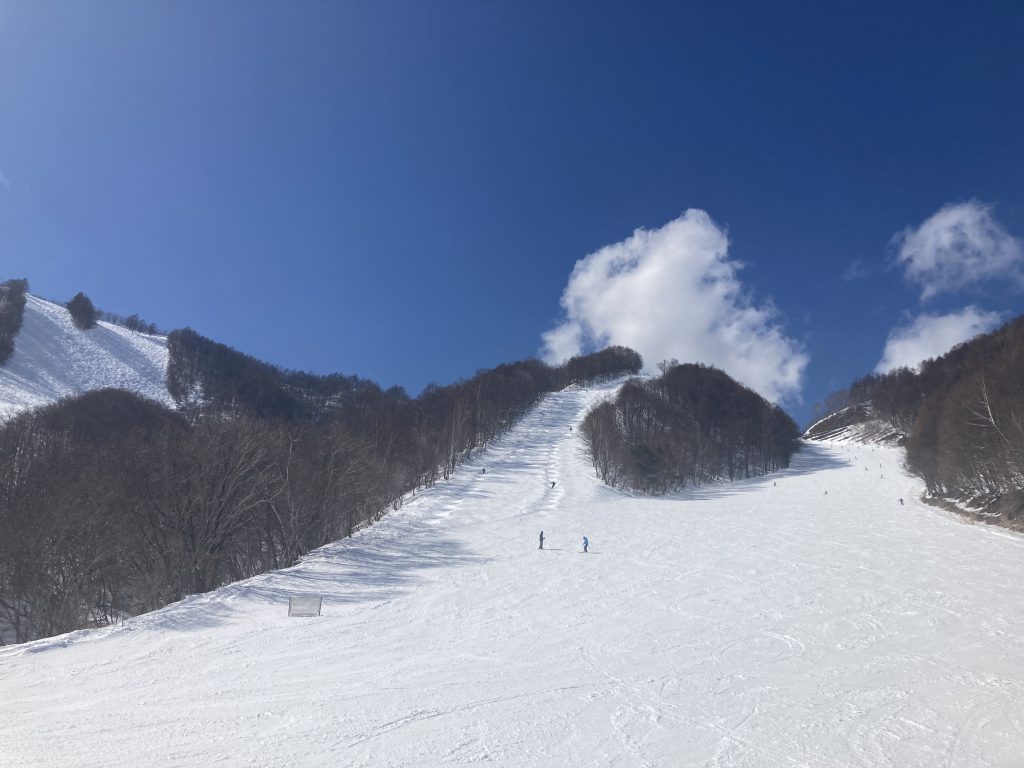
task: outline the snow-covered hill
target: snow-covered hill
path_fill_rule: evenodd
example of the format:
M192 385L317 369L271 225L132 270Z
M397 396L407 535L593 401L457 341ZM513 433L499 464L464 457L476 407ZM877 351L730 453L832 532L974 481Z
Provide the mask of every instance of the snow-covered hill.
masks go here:
M173 404L165 384L168 354L166 337L135 333L119 326L103 322L86 332L75 327L65 307L28 295L22 328L16 337L14 354L0 369L0 417L28 408L49 404L61 398L91 390L112 387L129 390L169 405Z
M803 436L807 440L835 442L851 442L871 444L896 445L904 439L905 435L894 427L892 423L878 415L874 407L866 403L861 403L844 408L820 420L807 429Z
M16 766L229 765L316 766L718 766L844 768L1007 768L1024 765L1024 613L1020 588L1024 538L985 526L971 526L917 502L922 485L902 472L899 450L865 445L808 443L787 473L662 499L623 496L596 482L574 425L609 388L554 393L479 460L355 537L318 550L298 566L201 595L113 628L0 649L0 763ZM320 618L287 618L288 595L324 595ZM590 538L590 554L579 551L583 534Z

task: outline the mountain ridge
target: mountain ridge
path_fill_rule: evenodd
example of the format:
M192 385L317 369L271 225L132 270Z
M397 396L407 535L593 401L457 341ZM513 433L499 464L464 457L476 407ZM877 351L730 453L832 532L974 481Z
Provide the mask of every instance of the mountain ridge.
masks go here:
M75 326L69 309L27 293L22 326L16 337L13 354L0 369L0 417L12 415L26 409L48 405L61 399L100 389L115 388L130 391L169 406L174 404L165 383L169 355L166 337L135 332L103 320L90 330L80 330Z

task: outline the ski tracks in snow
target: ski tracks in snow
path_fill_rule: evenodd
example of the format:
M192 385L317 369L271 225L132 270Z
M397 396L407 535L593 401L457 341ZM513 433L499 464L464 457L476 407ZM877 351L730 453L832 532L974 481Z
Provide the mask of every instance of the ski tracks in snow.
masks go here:
M520 423L440 484L417 493L402 508L354 536L311 553L297 566L198 596L103 632L85 632L0 651L0 757L20 766L151 764L422 766L488 764L504 766L699 766L727 768L1024 768L1024 616L1018 595L1023 540L939 514L914 499L921 487L902 471L899 451L850 445L807 445L788 470L771 478L700 488L657 500L618 493L598 483L576 427L589 407L616 390L614 384L546 396ZM284 613L289 594L323 594L323 617L291 620ZM579 552L583 534L592 541L589 555ZM544 529L547 549L537 551L537 533Z

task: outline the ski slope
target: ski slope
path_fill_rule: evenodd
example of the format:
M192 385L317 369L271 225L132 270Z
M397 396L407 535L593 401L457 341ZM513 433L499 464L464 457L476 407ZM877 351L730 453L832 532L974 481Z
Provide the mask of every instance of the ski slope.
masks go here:
M116 325L104 322L85 332L75 327L66 308L27 294L23 325L15 339L15 352L0 369L0 417L92 390L113 387L132 391L170 406L174 405L165 385L168 353L166 337L135 333Z
M859 403L831 414L811 425L804 433L804 439L836 443L853 442L880 445L897 445L906 436L890 421L880 416L872 405L865 403Z
M1024 766L1024 603L1021 592L1024 539L998 529L969 525L919 502L920 483L902 472L897 450L872 446L807 444L790 470L771 478L707 488L666 500L624 496L597 483L574 430L589 406L612 391L599 388L550 395L516 428L446 483L418 495L400 510L352 538L318 550L292 569L251 579L110 628L0 649L0 764L15 766L227 765L232 766L674 766L974 768ZM291 594L323 594L323 616L288 619L285 606ZM590 538L591 553L580 553L581 536ZM536 547L541 528L548 539L544 552Z

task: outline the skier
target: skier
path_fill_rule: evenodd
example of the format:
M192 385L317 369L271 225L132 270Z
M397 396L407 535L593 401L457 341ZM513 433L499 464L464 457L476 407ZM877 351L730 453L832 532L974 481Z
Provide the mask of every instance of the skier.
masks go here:
M543 550L544 546L544 535L543 531L541 531L539 537L539 549Z
M899 502L901 506L904 505L904 501L902 497L901 499L900 497Z
M486 473L486 468L482 468L481 473L484 474Z
M555 481L551 481L551 486L549 486L553 489L555 487L556 483Z
M828 491L826 489L824 492L824 495L828 495Z
M585 536L583 536L583 552L586 553L588 552L589 542L588 538Z
M773 482L773 487L777 486L776 485L776 483L774 480Z

